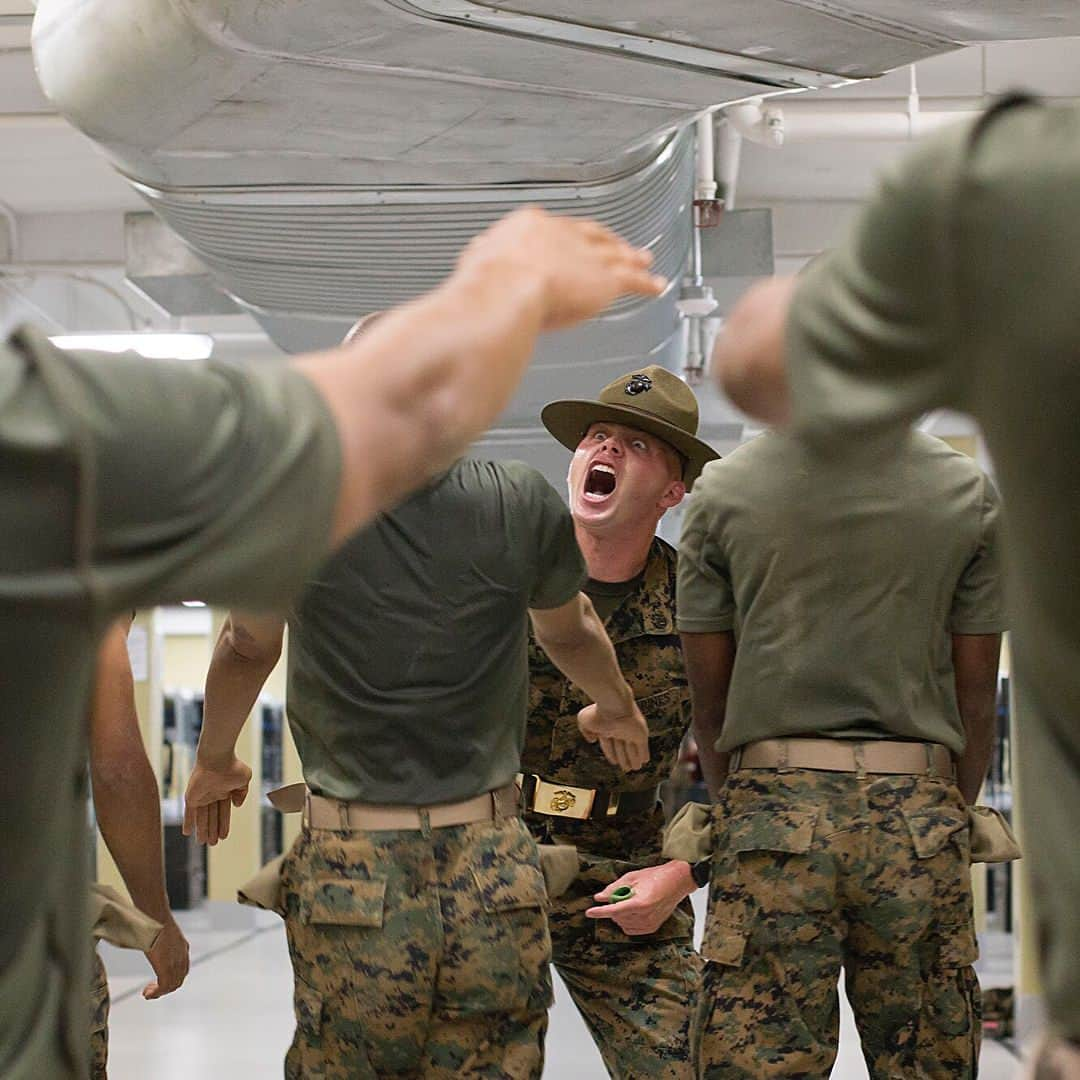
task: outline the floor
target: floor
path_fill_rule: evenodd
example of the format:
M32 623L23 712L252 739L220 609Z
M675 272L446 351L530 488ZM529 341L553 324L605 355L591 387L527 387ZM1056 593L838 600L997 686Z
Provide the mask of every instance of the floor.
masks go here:
M110 1080L258 1080L281 1075L283 1057L292 1035L291 978L282 925L276 916L218 902L178 916L191 942L193 966L185 986L178 993L156 1002L144 1002L139 993L149 970L141 954L102 947L114 997L111 1027ZM548 1039L546 1077L562 1080L604 1080L605 1070L562 985L558 984ZM836 1080L866 1078L849 1009L844 1002L840 1051L832 1076ZM1022 1074L1021 1063L1006 1047L992 1042L984 1045L980 1080L1017 1080ZM981 976L987 984L1008 975L1008 948L999 941L984 942Z

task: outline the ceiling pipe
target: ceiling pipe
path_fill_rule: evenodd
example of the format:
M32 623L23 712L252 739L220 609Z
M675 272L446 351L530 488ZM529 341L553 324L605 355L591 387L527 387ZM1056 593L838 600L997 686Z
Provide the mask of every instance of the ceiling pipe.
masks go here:
M724 210L733 211L736 207L736 196L742 149L743 135L727 117L721 117L719 125L719 138L720 148L719 153L720 175L723 193Z
M820 141L904 141L926 135L963 120L979 116L976 110L925 111L895 110L855 111L808 103L790 104L783 108L776 105L758 105L744 103L724 110L727 121L744 139L773 148L793 143Z
M924 112L921 107L915 65L909 65L909 88L905 109L852 109L813 102L789 101L785 106L756 97L728 107L722 111L728 126L741 137L761 145L776 148L792 142L827 141L903 141L920 137L962 120L978 116L978 110L970 109Z
M695 200L712 200L716 198L717 186L715 171L714 122L713 113L705 113L696 120L696 177Z
M691 260L689 271L683 279L677 306L687 325L686 351L683 372L685 378L692 386L702 378L705 365L705 344L704 319L714 311L717 305L712 288L703 281L701 230L717 223L720 208L717 201L716 163L714 138L715 118L710 111L698 117L695 130L695 149L696 157Z

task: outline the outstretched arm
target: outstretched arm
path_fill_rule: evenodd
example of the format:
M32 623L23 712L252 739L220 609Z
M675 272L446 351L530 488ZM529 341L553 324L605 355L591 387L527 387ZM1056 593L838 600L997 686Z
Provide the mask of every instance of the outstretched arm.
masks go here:
M541 331L565 328L598 313L621 294L658 295L667 283L649 272L651 253L633 248L600 224L526 209L513 213L474 239L461 255L453 275L431 293L384 316L348 344L328 352L298 359L296 363L322 393L337 423L344 464L331 541L336 544L369 519L451 464L499 415L516 389Z

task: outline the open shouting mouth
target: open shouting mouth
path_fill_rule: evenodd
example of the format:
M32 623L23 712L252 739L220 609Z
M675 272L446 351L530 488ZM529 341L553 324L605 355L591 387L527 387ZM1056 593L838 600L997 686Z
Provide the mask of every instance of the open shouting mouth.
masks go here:
M607 500L616 489L617 479L615 471L611 466L600 463L591 465L586 475L583 490L583 497L590 502L598 503Z

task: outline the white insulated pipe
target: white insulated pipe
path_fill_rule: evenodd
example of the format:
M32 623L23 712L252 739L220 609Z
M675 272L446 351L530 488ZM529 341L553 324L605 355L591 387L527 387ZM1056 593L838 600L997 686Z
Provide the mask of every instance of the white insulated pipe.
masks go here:
M715 121L712 113L704 113L696 120L696 173L695 200L715 200L717 189L715 170L714 126Z
M740 166L743 135L730 120L724 120L720 127L720 178L723 185L725 211L733 211L736 207L736 191Z
M840 109L812 102L788 102L784 107L755 100L728 107L723 111L728 123L744 138L759 144L776 148L787 144L816 141L903 141L920 137L979 114L973 110L958 110L927 112L917 108L890 110L862 110Z

